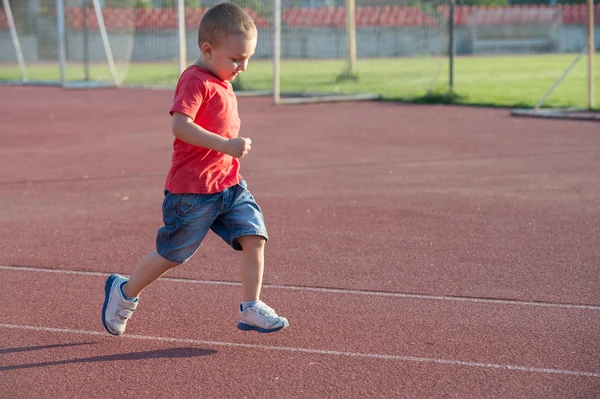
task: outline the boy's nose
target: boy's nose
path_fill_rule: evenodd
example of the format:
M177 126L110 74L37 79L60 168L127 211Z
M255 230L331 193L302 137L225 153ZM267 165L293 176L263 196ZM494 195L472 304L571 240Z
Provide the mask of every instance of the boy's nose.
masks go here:
M241 65L238 68L239 71L245 72L247 70L248 62L246 59L245 61L243 61Z

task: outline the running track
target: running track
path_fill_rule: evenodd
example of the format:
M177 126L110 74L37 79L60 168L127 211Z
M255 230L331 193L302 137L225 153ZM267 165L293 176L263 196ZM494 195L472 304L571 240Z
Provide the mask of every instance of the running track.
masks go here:
M212 235L193 260L147 289L124 337L113 337L104 332L100 319L104 280L110 272L129 273L140 258L151 249L161 220L162 183L170 160L169 92L130 90L67 91L51 88L0 87L0 361L0 396L9 398L192 397L226 397L587 398L600 397L600 142L598 123L510 118L506 110L365 103L273 107L267 98L241 98L242 135L253 139L253 150L242 162L242 173L265 213L271 239L267 246L264 300L290 319L290 329L274 334L243 333L235 328L240 291L237 274L238 255Z

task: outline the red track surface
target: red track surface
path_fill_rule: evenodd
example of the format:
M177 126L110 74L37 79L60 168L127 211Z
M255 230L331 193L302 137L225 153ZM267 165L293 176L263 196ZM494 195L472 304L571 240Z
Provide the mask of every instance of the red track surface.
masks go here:
M241 287L218 282L237 281L238 255L212 235L194 259L146 290L125 337L116 338L103 332L100 315L106 273L129 273L140 258L152 248L161 217L162 184L170 161L169 92L128 90L66 91L55 89L0 87L0 194L0 387L6 397L259 397L413 397L594 398L600 396L600 238L600 130L597 123L511 118L506 110L365 103L271 107L269 99L239 99L244 135L253 139L253 151L242 163L242 172L265 213L271 240L267 246L264 299L290 319L290 329L271 335L243 333L234 328Z

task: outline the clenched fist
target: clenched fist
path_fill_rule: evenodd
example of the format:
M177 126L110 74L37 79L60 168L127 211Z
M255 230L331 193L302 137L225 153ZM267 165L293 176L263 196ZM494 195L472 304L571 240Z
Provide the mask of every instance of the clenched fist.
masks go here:
M227 146L227 150L226 153L236 158L240 158L246 155L251 149L251 139L247 138L238 137L238 138L229 139Z

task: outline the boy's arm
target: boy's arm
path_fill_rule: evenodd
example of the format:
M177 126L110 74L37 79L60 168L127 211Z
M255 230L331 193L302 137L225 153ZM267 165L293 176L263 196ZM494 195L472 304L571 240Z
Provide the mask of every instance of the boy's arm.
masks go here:
M251 148L251 140L247 138L240 138L228 139L217 134L211 132L194 123L194 121L187 115L177 112L173 112L172 121L172 132L174 136L180 140L193 145L214 150L220 152L236 157L243 157Z
M187 143L201 147L206 148L225 153L228 145L228 139L217 134L210 132L196 124L194 122L189 116L178 112L173 112L172 121L172 132L175 137Z

